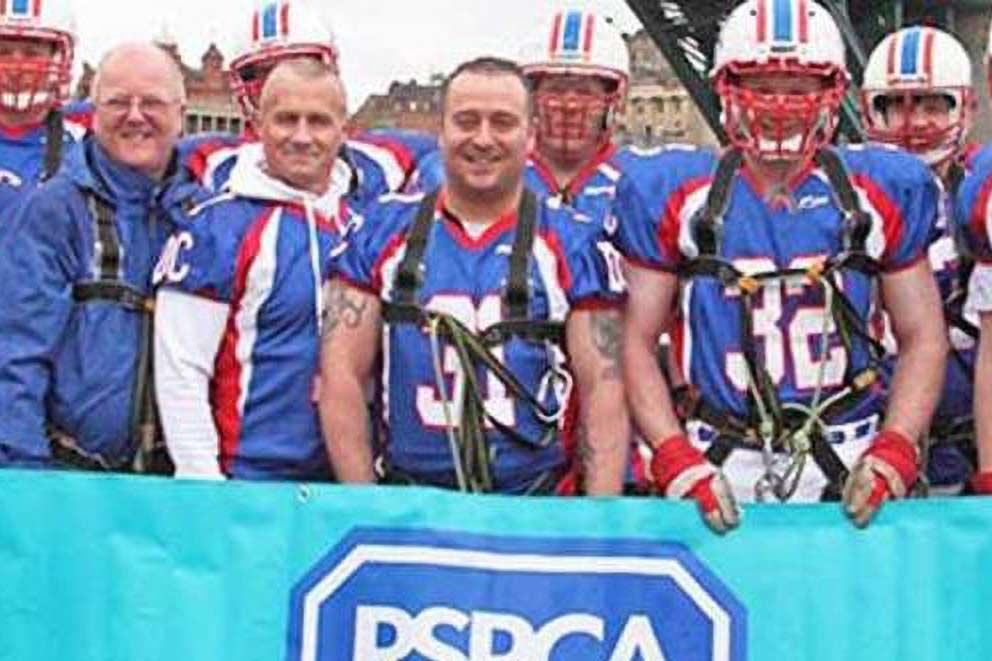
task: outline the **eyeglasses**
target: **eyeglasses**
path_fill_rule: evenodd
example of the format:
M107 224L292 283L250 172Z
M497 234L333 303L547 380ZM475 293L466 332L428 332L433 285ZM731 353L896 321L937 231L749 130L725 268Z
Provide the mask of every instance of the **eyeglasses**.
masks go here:
M151 95L145 96L129 95L131 96L120 95L99 101L95 104L114 116L123 116L129 113L132 107L136 104L140 114L148 116L160 116L173 106L181 101L177 99L170 100Z

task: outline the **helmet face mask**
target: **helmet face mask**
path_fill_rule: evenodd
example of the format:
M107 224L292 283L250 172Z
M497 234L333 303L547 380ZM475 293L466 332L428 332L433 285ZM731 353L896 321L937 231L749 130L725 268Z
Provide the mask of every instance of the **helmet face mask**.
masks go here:
M252 14L249 37L237 56L230 61L232 93L239 104L245 119L251 121L256 115L263 85L268 74L282 61L299 58L312 58L320 60L337 70L338 56L333 33L320 16L316 15L306 3L287 0L277 0L264 4Z
M917 155L931 166L937 166L959 155L972 123L976 101L972 90L970 60L962 45L948 33L929 27L910 27L889 35L872 51L866 67L864 83L860 98L867 136L872 140L898 146Z
M539 150L564 161L575 161L589 156L608 141L613 111L620 101L617 82L595 76L567 74L548 74L543 76L535 76L534 100L537 119L537 137Z
M0 112L15 116L30 116L56 107L68 97L74 44L71 21L68 15L59 16L57 11L67 9L56 2L36 3L31 7L17 3L4 3L0 10Z
M825 70L820 74L811 73L809 68L784 65L741 69L729 68L716 80L716 89L724 104L723 117L724 125L733 144L759 160L768 161L805 161L811 159L819 148L829 143L837 127L839 107L844 94L845 80L841 72Z

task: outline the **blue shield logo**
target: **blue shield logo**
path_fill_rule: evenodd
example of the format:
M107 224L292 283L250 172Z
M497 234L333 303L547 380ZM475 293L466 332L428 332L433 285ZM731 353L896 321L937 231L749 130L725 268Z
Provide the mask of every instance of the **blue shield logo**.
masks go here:
M291 661L575 661L740 661L746 658L746 610L730 592L684 545L630 540L539 539L468 535L463 533L416 530L355 530L331 551L292 589L287 658Z

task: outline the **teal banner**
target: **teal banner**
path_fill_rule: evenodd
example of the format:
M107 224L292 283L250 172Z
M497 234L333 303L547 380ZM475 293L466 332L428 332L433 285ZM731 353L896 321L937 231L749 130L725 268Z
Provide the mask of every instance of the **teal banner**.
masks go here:
M707 531L691 505L652 499L534 499L465 496L426 489L171 481L140 477L0 471L0 661L117 661L338 660L542 661L837 660L986 660L992 651L992 499L967 498L906 501L887 505L869 530L853 529L836 505L746 507L741 528L722 538Z

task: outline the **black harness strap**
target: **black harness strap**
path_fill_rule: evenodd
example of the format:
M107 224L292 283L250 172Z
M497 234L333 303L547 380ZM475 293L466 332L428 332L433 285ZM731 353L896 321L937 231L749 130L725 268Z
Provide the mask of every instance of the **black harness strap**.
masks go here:
M530 287L528 269L534 237L537 212L537 200L533 194L525 193L520 201L517 226L509 262L509 274L504 298L509 320L526 320L529 314Z
M41 181L46 181L55 175L61 165L64 139L64 127L62 110L54 108L46 114L45 122L46 130L43 169Z
M416 292L422 282L423 259L435 213L438 193L435 191L425 196L418 210L415 220L407 237L405 253L395 277L394 283L393 300L397 306L414 305L416 301Z

